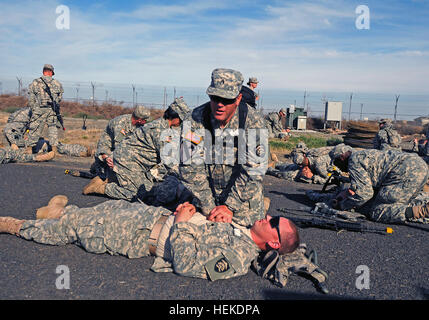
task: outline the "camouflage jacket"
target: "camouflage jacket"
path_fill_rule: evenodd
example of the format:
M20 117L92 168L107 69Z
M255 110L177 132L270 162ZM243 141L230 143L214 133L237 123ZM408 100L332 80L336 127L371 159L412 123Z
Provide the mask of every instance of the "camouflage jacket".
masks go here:
M28 128L30 122L31 116L31 109L27 107L19 109L10 115L4 129L4 133L9 142L12 143L18 144L15 137L17 135L23 136Z
M183 123L182 129L181 160L179 169L182 183L194 194L194 204L203 214L208 215L215 206L226 205L233 213L233 221L244 226L249 226L264 216L263 207L262 180L267 168L268 135L263 120L258 111L249 107L244 127L246 141L253 143L256 148L246 148L246 142L239 145L234 143L235 136L239 136L239 107L236 111L229 123L222 129L209 111L210 103L207 103L193 110L191 120ZM210 125L214 132L214 139L210 133ZM254 133L253 139L249 139L249 133ZM209 120L206 119L208 114Z
M131 114L125 114L110 120L106 128L102 134L98 142L96 151L95 156L98 157L102 154L105 154L112 157L113 152L118 144L126 138L134 133L137 127L132 125L131 120Z
M28 105L33 111L35 108L46 107L51 107L47 104L52 101L49 95L45 90L46 86L40 78L36 78L29 86L29 98ZM43 80L47 83L50 89L52 96L56 103L60 104L62 97L64 91L61 83L57 80L47 76L42 76Z
M390 126L386 126L378 132L373 141L374 149L383 150L397 149L401 150L401 146L400 145L402 140L398 132L395 130Z
M163 118L159 118L135 130L134 134L125 139L121 144L114 152L114 161L121 162L124 158L131 159L146 169L149 170L155 166L163 166L163 169L167 170L173 166L178 164L179 158L177 159L176 163L172 163L163 157L162 153L165 146L170 143L177 142L177 146L174 150L174 154L178 156L178 142L180 138L178 131L169 127L168 121Z
M185 276L208 279L213 281L219 279L225 279L243 275L247 273L252 262L259 255L260 250L249 236L229 223L218 223L214 222L198 225L187 222L181 222L174 225L171 230L169 239L171 248L172 265L175 273Z
M370 150L353 151L348 161L348 169L350 176L350 189L356 194L349 196L340 203L340 209L345 210L361 207L373 197L376 191L386 183L388 179L407 179L407 164L413 161L417 158L414 154L404 153L394 150L384 151L369 149Z
M281 120L281 118L277 112L271 112L266 116L265 121L268 128L274 134L282 132L284 129Z

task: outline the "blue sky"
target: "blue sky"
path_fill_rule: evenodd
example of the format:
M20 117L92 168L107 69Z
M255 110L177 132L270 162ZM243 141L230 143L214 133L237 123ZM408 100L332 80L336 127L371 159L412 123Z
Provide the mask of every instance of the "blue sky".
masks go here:
M37 77L44 62L54 64L58 79L73 81L94 81L114 83L136 83L150 85L204 87L208 85L211 71L218 66L240 70L245 77L256 76L264 88L273 89L381 92L394 92L428 94L429 83L429 0L401 1L346 1L336 0L314 1L233 1L229 0L205 1L49 1L0 1L0 73L2 78L13 78L17 75L30 78ZM370 10L370 30L358 30L354 24L358 15L354 12L358 5L367 5ZM59 4L70 7L70 30L58 30L55 25L58 15L55 11Z

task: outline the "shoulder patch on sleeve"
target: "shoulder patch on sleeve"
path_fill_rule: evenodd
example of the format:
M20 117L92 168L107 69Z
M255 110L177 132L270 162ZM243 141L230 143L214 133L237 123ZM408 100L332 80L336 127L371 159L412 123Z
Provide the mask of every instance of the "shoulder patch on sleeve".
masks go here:
M236 267L237 261L233 255L227 254L222 254L213 259L208 262L204 266L210 280L213 281L220 279L224 279L232 277L236 272Z

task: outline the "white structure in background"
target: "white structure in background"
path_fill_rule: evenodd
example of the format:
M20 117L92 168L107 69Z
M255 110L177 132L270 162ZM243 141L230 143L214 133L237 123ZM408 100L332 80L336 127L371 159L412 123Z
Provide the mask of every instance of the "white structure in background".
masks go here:
M326 126L328 122L333 122L333 124L336 128L340 129L341 128L342 116L342 102L328 101L326 101L325 106L325 114L324 127L326 130Z

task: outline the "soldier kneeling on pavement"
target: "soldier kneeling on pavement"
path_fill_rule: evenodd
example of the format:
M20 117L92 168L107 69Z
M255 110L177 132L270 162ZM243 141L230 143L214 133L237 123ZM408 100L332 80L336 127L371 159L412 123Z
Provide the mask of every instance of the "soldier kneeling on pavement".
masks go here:
M354 209L364 214L371 220L387 223L404 223L408 221L427 223L429 216L429 194L423 190L429 176L428 167L421 158L416 155L393 150L386 151L374 150L364 150L358 151L344 144L339 144L329 154L334 164L344 172L350 172L350 186L346 189L335 195L331 204L334 208L346 211Z

